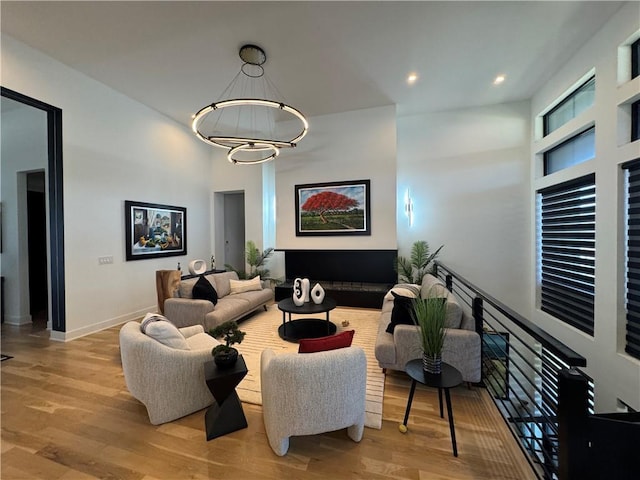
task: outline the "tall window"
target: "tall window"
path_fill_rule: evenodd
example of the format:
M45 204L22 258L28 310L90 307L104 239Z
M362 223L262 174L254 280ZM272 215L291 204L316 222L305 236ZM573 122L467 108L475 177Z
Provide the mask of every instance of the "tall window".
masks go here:
M640 100L633 103L631 107L631 141L635 141L640 139Z
M626 273L626 310L627 314L625 351L634 357L640 359L640 159L637 159L622 166L626 171L626 186L627 208L626 214L627 244L626 252L627 256Z
M631 45L631 58L632 74L631 79L635 78L640 75L640 38Z
M541 309L562 321L592 335L594 331L595 255L595 173L547 188L538 191L540 209L542 250L541 255L542 278L541 283Z
M594 101L595 85L595 77L592 77L571 93L550 111L543 116L544 136L545 136L557 129L593 105Z
M591 128L572 137L561 144L544 153L544 176L595 158L595 127Z

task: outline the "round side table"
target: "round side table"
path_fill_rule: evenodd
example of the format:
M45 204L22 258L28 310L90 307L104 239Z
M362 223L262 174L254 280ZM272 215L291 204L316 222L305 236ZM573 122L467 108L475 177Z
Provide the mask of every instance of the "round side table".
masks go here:
M399 427L400 431L404 433L407 431L407 424L414 395L417 382L430 387L438 388L440 415L443 419L442 389L445 391L445 395L447 407L449 424L452 441L453 453L456 458L458 456L454 425L453 413L450 396L450 389L458 386L463 382L462 375L455 367L443 362L441 374L430 374L424 371L421 358L409 361L406 365L405 370L412 380L407 406L403 423Z

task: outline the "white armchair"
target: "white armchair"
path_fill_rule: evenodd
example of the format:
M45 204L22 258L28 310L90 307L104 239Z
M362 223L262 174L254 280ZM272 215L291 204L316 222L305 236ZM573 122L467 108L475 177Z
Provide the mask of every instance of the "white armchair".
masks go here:
M271 350L263 350L261 357L261 381L264 423L270 446L277 455L281 456L287 453L289 446L289 436L310 435L346 428L349 437L358 443L362 439L365 419L366 377L366 358L363 350L357 346L321 352L300 354L296 353L289 353L277 355Z
M131 394L145 405L151 423L156 425L168 422L187 415L211 405L215 401L207 386L204 375L204 362L212 360L211 349L220 343L204 332L203 327L199 325L179 329L190 349L172 348L142 333L138 322L132 321L127 323L121 328L119 336L122 365L126 384Z

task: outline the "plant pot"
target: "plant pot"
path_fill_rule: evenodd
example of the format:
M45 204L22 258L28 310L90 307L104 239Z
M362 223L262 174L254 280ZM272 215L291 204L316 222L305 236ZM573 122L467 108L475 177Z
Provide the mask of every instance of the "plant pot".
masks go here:
M441 374L442 370L442 359L441 354L433 355L429 355L423 352L422 360L423 366L423 370L427 373L436 375Z
M214 361L216 365L219 369L225 369L230 368L234 366L238 358L238 351L234 348L230 348L228 351L219 352L214 355Z

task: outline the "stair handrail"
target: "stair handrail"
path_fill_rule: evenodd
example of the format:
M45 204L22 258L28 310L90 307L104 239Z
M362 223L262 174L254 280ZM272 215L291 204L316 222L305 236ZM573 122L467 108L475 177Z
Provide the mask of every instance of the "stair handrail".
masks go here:
M441 267L458 281L470 290L474 292L498 311L507 317L520 328L537 340L556 355L565 361L569 366L576 367L585 367L587 363L586 358L576 352L518 313L506 306L484 291L474 285L466 279L440 261L435 261L434 263L436 270Z

